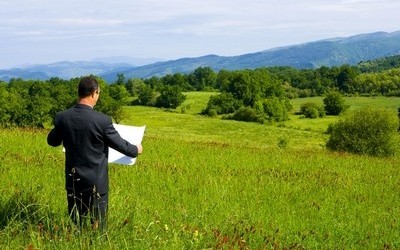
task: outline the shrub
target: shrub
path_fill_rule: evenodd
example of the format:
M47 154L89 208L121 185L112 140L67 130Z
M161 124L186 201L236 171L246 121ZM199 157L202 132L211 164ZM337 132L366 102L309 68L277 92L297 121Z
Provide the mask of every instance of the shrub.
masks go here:
M309 102L302 105L301 104L300 113L302 114L307 118L313 118L324 117L325 115L325 111L323 106L320 106L314 103Z
M255 106L256 110L260 113L263 114L265 120L272 122L276 121L276 122L288 120L288 111L291 107L289 100L285 99L280 99L277 97L272 97L265 99L256 103Z
M236 111L230 118L234 120L241 121L258 122L262 122L262 118L260 116L255 110L250 107L246 106L248 107L243 107Z
M327 148L337 151L343 151L352 153L372 155L373 156L387 156L395 154L395 147L397 136L398 120L395 114L387 110L373 109L364 109L354 111L340 118L337 123L330 125L327 132L331 135L326 144Z
M331 115L338 115L345 111L348 107L345 103L343 96L340 93L336 92L331 92L327 94L323 101L324 103L324 108L326 112L326 114Z
M203 112L202 114L208 115L210 117L216 117L218 114L216 109L212 108L210 109L208 109L204 111Z

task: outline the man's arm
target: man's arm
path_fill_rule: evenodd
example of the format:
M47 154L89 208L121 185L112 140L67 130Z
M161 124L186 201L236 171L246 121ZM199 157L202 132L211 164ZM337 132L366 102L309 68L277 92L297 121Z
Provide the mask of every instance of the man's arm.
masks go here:
M47 137L47 143L51 146L55 147L61 145L62 141L62 138L57 131L56 127L55 126L49 133Z
M108 125L105 130L105 135L108 145L112 148L130 157L137 157L139 153L140 154L141 154L143 150L141 144L137 145L134 145L123 139L115 128L110 120L109 124Z

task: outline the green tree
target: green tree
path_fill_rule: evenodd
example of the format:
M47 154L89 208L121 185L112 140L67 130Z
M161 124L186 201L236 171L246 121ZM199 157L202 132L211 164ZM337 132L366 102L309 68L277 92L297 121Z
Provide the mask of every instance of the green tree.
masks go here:
M127 99L129 96L129 94L125 87L125 85L114 84L110 84L108 90L110 92L108 92L111 97L115 100L119 102L123 105L127 104Z
M184 102L186 98L186 96L181 93L181 90L179 86L165 86L162 90L160 94L161 95L157 97L156 102L156 107L173 108L171 109L177 108L180 104Z
M55 77L53 77L47 81L50 87L49 91L49 95L51 99L52 107L50 111L50 117L55 117L56 113L71 107L77 102L77 97L78 79L65 80Z
M200 67L196 69L195 69L193 73L189 74L188 78L190 84L196 91L212 90L216 87L216 83L217 75L210 67Z
M156 94L154 90L149 86L145 84L144 84L139 87L138 92L137 90L139 104L146 106L151 106L155 105L155 100Z
M140 88L147 84L141 79L135 78L131 78L133 79L129 79L126 83L125 86L130 95L133 96L137 95Z
M177 86L181 89L187 91L192 90L192 88L189 83L186 76L180 73L176 73L172 75L171 74L165 75L166 76L162 77L162 81L163 85L173 86Z
M253 81L251 74L251 72L247 70L248 71L241 71L233 72L227 85L225 85L223 91L231 93L234 97L234 98L242 101L244 106L253 106L255 102L261 98L262 94L259 83L257 81Z
M115 84L120 85L125 85L125 77L123 73L118 73L117 75L117 79L115 83Z
M149 86L156 91L158 91L162 89L163 85L162 81L159 77L153 76L149 78L147 78L143 80L145 84Z
M216 113L217 114L227 114L235 112L238 109L242 106L240 102L241 101L236 100L231 93L219 93L221 94L210 96L207 106L202 112L202 114L207 114L211 116L213 116L215 111Z
M336 92L331 92L325 95L327 96L323 99L324 104L324 108L326 112L326 114L331 115L338 115L345 111L348 107L345 103L345 101L343 97L340 93Z
M356 67L353 67L348 65L344 65L340 67L340 71L338 75L337 76L337 86L339 90L345 93L354 93L355 89L354 88L355 80L358 74Z
M50 115L52 108L52 99L50 96L50 87L48 83L44 82L36 82L31 85L29 92L30 98L26 106L25 120L26 126L31 127L35 127L44 128L45 123L50 123L52 119Z

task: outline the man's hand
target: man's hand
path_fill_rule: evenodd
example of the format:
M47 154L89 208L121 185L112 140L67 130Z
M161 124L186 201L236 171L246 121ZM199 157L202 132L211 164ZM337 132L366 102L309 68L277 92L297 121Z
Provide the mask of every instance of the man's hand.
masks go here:
M138 154L141 154L143 150L143 148L141 144L140 144L136 145L136 146L138 150Z

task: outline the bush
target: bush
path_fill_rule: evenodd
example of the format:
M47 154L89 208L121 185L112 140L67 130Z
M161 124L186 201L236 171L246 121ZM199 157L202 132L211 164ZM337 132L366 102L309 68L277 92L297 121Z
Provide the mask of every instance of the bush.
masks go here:
M262 118L260 116L255 110L250 107L242 107L233 114L230 118L231 119L239 121L258 122L262 122Z
M326 112L326 114L331 115L338 115L345 111L348 107L345 103L343 96L340 93L336 92L331 92L327 94L323 101L324 103L324 108Z
M271 97L260 101L259 101L255 104L255 108L258 112L262 114L265 120L267 120L271 122L276 122L288 120L288 111L291 107L289 100L285 99L280 99L277 97Z
M324 117L325 115L325 111L323 106L318 106L317 104L309 102L302 105L301 104L300 113L302 114L307 118L313 118Z
M387 110L373 109L365 109L354 111L339 119L337 123L330 125L327 132L331 135L326 144L327 148L337 151L343 151L352 153L372 155L373 156L387 156L395 154L395 147L397 136L397 131L399 123L395 114Z
M205 110L204 110L202 114L207 115L210 117L216 117L218 114L217 110L213 108Z

